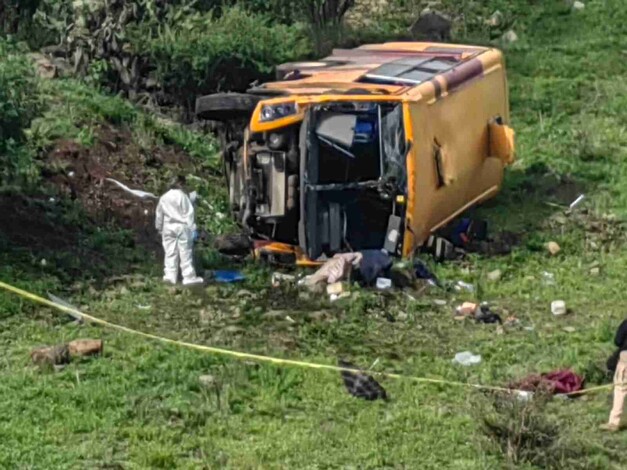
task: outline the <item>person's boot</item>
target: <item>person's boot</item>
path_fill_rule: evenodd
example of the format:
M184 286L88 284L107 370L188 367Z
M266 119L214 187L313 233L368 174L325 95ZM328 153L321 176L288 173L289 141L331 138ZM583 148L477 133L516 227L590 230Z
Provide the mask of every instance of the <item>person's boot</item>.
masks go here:
M175 285L177 284L177 280L168 276L164 276L163 278L163 282L170 285Z
M190 285L204 284L204 279L201 277L195 276L197 277L186 278L188 279L183 279L183 285L187 286Z
M601 425L598 428L604 431L611 432L617 432L621 430L621 426L609 423L605 423Z

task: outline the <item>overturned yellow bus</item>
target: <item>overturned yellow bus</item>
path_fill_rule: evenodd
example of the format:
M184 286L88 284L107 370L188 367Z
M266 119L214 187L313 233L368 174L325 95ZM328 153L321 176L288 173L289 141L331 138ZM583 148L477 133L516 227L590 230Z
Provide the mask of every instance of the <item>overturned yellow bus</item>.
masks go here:
M284 64L277 68L277 81L256 86L244 94L216 94L198 98L195 109L199 118L220 121L220 137L232 211L237 220L256 241L258 256L279 256L300 264L316 263L337 253L370 249L384 249L393 255L411 257L431 234L472 206L495 195L501 186L505 167L514 161L514 132L509 126L508 89L503 55L497 49L447 44L393 42L337 51L320 61Z

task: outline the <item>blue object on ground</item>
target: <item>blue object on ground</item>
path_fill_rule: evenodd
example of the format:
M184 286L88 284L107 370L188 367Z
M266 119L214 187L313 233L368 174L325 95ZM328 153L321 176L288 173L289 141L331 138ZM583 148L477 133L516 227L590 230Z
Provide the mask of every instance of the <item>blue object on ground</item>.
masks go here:
M238 271L214 271L214 278L217 282L224 283L232 283L242 281L246 279L245 275Z
M360 263L360 272L366 284L370 284L373 282L384 273L392 266L392 261L389 255L381 250L363 250L362 253L363 257Z
M414 262L414 266L416 277L419 279L423 279L428 280L431 284L436 286L440 286L440 283L436 276L432 273L423 261L416 259Z

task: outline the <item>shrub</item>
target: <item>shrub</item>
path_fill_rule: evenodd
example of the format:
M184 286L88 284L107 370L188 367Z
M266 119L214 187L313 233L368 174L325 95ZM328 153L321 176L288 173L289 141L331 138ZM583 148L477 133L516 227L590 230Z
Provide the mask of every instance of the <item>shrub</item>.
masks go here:
M0 40L0 150L4 149L8 140L20 141L23 137L23 131L30 123L37 113L39 108L39 103L37 91L37 78L33 66L23 52L16 46L4 40Z
M132 34L132 43L139 53L146 56L155 69L156 76L166 92L172 94L176 100L190 107L197 96L220 90L245 90L252 80L269 77L276 64L310 55L310 44L299 27L274 24L265 16L253 14L238 7L227 9L218 19L209 13L194 13L159 28L157 33L150 35L145 26L139 26Z
M38 81L32 65L21 49L5 40L0 39L0 183L4 185L9 182L17 183L21 180L30 180L36 174L31 153L21 145L25 138L25 131L41 109L38 92Z
M532 399L524 400L512 395L494 394L474 410L482 435L482 443L489 452L496 448L502 453L509 465L516 466L527 464L549 469L571 468L580 468L581 457L588 451L586 444L580 439L564 435L560 422L548 413L547 406L552 397L547 391L537 390Z

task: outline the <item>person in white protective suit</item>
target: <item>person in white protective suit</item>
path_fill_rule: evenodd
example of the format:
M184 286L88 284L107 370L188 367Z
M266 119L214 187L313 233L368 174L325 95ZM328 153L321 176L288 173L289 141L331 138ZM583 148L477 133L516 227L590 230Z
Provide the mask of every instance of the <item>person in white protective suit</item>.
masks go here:
M193 245L196 234L195 213L192 200L182 189L184 178L179 177L171 189L160 198L156 211L155 227L162 236L162 240L164 251L164 282L176 285L178 278L179 266L181 271L184 285L198 284L203 283L203 279L197 276L193 264Z

